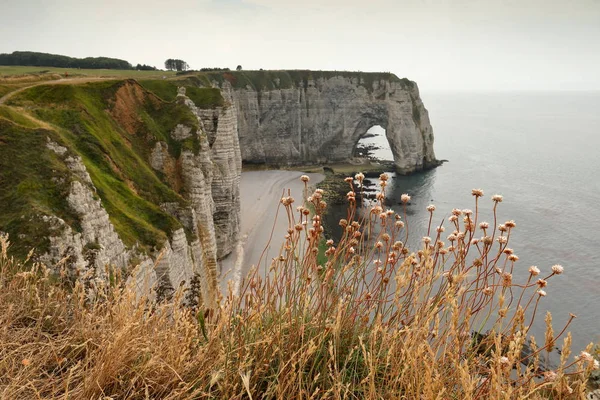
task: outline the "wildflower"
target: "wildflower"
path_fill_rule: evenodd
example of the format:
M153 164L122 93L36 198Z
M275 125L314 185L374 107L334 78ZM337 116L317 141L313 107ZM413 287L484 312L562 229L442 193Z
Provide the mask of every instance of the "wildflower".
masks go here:
M432 204L426 207L427 211L431 212L435 211L436 208L435 205Z
M301 178L300 178L302 182L306 183L310 180L309 176L305 175L302 175Z
M504 287L508 287L511 286L512 282L512 274L505 272L502 277L503 279L503 285Z
M361 183L363 182L365 176L364 175L364 174L359 172L355 175L355 179Z
M326 241L326 245L328 246L332 246L334 242L332 239L330 239Z
M380 180L385 182L386 181L387 181L389 177L388 176L387 174L383 173L382 173L379 178Z
M399 241L397 241L393 244L393 248L396 250L398 250L402 248L403 246L403 242Z
M442 226L438 226L436 229L437 232L440 233L444 232L445 230L446 229Z
M404 227L404 225L403 221L399 221L399 220L395 222L395 226L398 228L400 228Z
M492 200L497 203L499 203L503 201L503 196L498 194L496 194L492 196Z
M483 292L484 295L489 296L493 294L493 290L492 288L488 286L489 287L484 288L482 292Z
M380 187L385 188L387 186L387 182L382 180L380 180L379 183Z
M539 275L540 271L538 267L536 266L531 266L528 271L532 276L536 276Z
M489 228L489 224L486 222L482 222L479 224L479 228L483 230L484 230L488 228Z
M503 236L501 236L497 238L497 241L501 244L506 244L508 241L507 237Z
M596 370L600 369L600 362L598 360L594 360L593 363L592 369Z
M383 210L381 206L377 205L378 206L373 207L371 211L375 214L377 215L383 212Z
M506 232L508 230L506 226L507 225L501 224L498 226L498 230L501 232Z
M446 249L440 249L439 253L442 255L444 255L448 253L448 250Z
M493 238L489 236L485 236L481 239L485 245L491 245L493 241Z
M593 362L594 360L594 359L591 354L585 351L581 351L581 352L578 356L574 357L578 360L586 361L589 362Z
M509 228L515 228L516 226L516 222L515 224L514 220L508 220L510 221L506 221L504 225Z
M401 197L401 201L405 204L409 202L411 198L408 194L402 194Z
M543 279L537 279L539 280L535 283L541 288L543 288L547 286L547 281Z
M458 220L458 217L454 215L453 215L449 217L449 221L452 222L454 222Z
M380 259L378 259L374 261L374 264L379 267L382 263Z
M510 366L510 361L507 357L503 356L499 358L499 362L503 367L507 367Z
M547 294L544 290L540 289L537 292L537 294L541 297L547 296L545 295Z
M386 215L390 216L394 214L394 211L390 209L389 208L386 212Z
M543 373L544 379L544 380L548 382L552 382L556 380L557 379L557 375L556 372L552 371L547 371Z
M472 195L476 197L482 197L484 194L483 190L481 189L472 189Z
M355 252L355 251L354 247L350 247L348 251L350 252L348 253L354 254Z
M454 242L457 238L458 237L454 234L452 234L448 236L447 239L448 240L451 242Z
M385 196L383 193L379 192L376 195L376 199L381 201L382 200L386 197Z
M519 257L517 255L513 254L511 254L508 258L510 261L515 262L519 260Z
M559 275L563 273L564 269L561 265L556 264L551 267L553 274Z
M472 213L472 210L468 209L465 209L462 211L464 215L468 216L472 215L473 211Z
M430 237L426 236L422 238L423 242L426 244L432 243L431 242L432 239Z
M383 247L383 243L381 241L377 241L375 245L375 246L377 249L381 249Z
M462 211L460 209L456 209L456 208L452 210L452 214L457 217L461 215Z
M353 178L351 177L347 177L343 180L348 183L353 183Z
M503 253L509 255L513 254L514 250L513 252L513 249L509 248L505 248L503 251Z
M385 232L382 236L382 239L386 242L388 242L390 239L390 235L386 233Z
M348 225L348 221L346 219L342 219L339 221L339 225L343 227L347 226Z
M296 223L295 228L298 231L302 231L303 229L303 228L302 224L297 224Z

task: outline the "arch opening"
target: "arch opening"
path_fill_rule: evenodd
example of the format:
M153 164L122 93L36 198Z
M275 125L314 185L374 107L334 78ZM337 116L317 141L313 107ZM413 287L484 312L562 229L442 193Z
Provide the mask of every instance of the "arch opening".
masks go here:
M388 163L394 163L394 157L390 144L386 135L386 130L380 125L374 125L362 135L354 146L353 157L362 161L363 162Z

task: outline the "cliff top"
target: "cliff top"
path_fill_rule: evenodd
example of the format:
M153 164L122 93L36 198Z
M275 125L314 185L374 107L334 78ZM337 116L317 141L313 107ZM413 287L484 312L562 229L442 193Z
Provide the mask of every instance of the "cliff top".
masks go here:
M194 71L179 73L175 79L182 79L191 80L202 86L211 86L214 81L220 84L227 80L234 88L252 88L258 91L263 90L285 89L296 87L308 87L310 81L322 79L330 79L336 77L342 77L351 79L370 90L373 90L373 83L381 80L399 83L407 88L411 88L416 84L406 78L400 78L395 74L388 72L335 71L305 70L242 70L238 71L204 71L200 72Z

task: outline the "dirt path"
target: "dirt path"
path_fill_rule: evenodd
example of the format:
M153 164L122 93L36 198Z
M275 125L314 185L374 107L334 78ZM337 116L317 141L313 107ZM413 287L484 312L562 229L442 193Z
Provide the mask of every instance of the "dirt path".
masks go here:
M0 98L0 105L4 104L8 100L14 95L33 87L45 85L73 84L78 84L91 82L96 81L115 79L116 78L101 78L95 77L93 78L89 77L84 78L62 78L58 80L50 81L44 81L40 82L20 88L8 93Z
M299 180L303 172L275 170L271 171L261 171L243 172L240 184L241 210L241 217L240 242L236 251L221 261L221 292L226 295L230 280L236 293L242 277L246 276L252 267L260 262L259 273L263 274L270 264L272 258L278 256L288 227L288 223L284 208L279 206L279 202L284 190L290 189L292 197L296 199L296 204L300 204L303 196L304 184ZM324 178L322 174L306 174L311 178L310 185L315 184Z

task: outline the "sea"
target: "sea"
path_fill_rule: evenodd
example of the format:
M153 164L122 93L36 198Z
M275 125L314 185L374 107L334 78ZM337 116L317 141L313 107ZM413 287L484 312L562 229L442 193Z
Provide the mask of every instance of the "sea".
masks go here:
M429 214L425 208L430 204L436 205L433 227L445 220L446 229L443 238L452 230L447 222L452 208L475 209L472 188L482 188L486 194L480 201L480 221L487 220L492 225L492 195L501 194L504 201L498 205L498 223L513 219L516 223L509 245L519 257L513 274L515 282L526 282L529 266L535 265L548 275L553 264L564 266L564 274L551 278L546 288L547 296L541 299L535 323L530 333L536 336L538 343L543 342L545 312L551 310L555 332L559 332L573 313L577 316L569 328L573 336L573 350L579 352L591 342L600 343L600 240L597 236L600 229L600 104L600 92L555 92L435 93L424 92L422 98L429 114L435 137L434 149L438 159L448 161L436 169L407 176L397 176L392 173L386 197L392 208L401 211L400 196L405 192L412 197L408 207L409 245L414 248L427 233ZM375 126L359 144L370 144L372 156L383 160L392 158L383 127ZM331 218L343 218L346 210L340 206L329 211Z

